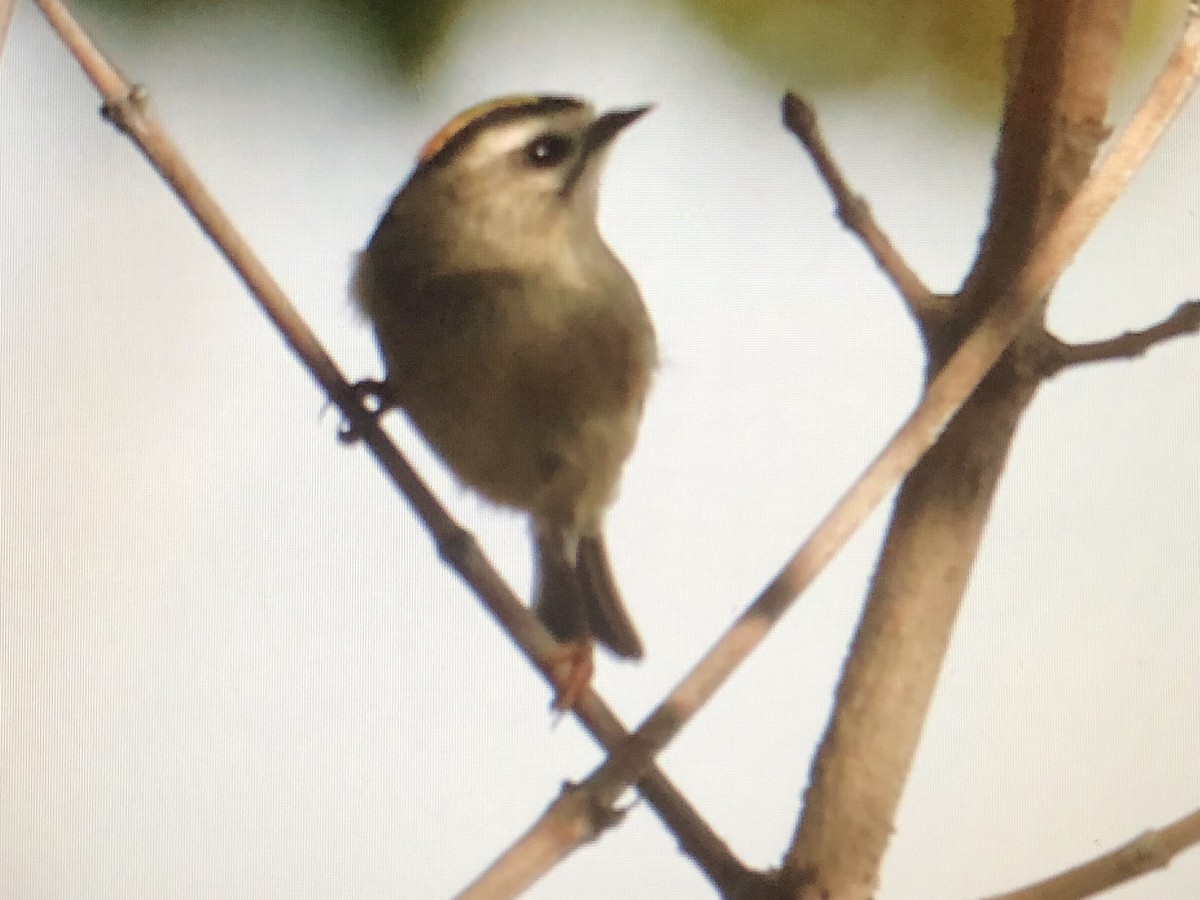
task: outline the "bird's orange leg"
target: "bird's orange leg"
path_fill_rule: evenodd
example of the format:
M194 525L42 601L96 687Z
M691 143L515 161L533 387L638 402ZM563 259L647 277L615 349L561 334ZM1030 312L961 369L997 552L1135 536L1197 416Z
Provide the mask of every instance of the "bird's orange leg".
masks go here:
M556 692L550 708L558 712L564 712L573 708L589 685L594 671L594 643L590 637L580 637L561 643L553 655L551 666L551 679L555 686Z

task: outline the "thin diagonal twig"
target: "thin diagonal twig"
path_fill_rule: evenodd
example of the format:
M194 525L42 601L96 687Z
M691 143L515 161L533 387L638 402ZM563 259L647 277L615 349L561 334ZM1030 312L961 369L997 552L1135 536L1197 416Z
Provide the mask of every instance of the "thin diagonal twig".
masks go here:
M561 848L578 846L596 839L602 831L616 824L624 816L611 806L597 803L595 795L568 784L527 833L529 840L519 840L513 845L520 851L504 858L504 864L491 866L453 899L456 900L497 900L519 896L539 878L562 855Z
M1187 848L1200 844L1200 811L1195 811L1166 826L1148 831L1129 842L1096 858L1037 883L1014 891L990 897L986 900L1082 900L1155 870L1166 868L1175 856Z
M440 553L470 586L528 659L550 681L557 644L499 576L470 535L448 515L369 412L364 409L349 383L269 272L147 109L143 93L131 88L94 45L60 0L36 0L38 6L104 99L104 114L133 140L246 285L257 304L278 329L299 360L339 409L395 485L399 488L436 541ZM638 782L638 789L709 877L720 886L738 885L754 877L659 769L652 769ZM620 745L629 734L595 691L588 690L574 711L599 744L610 750Z
M876 222L865 199L853 191L831 153L820 131L815 110L809 102L793 91L784 96L782 107L784 124L802 143L836 203L836 213L840 221L859 238L905 301L912 316L923 330L931 320L944 313L944 301L930 290L895 247L888 236Z
M1163 71L1115 145L1044 234L1014 282L931 381L918 407L767 587L617 751L579 788L593 793L588 803L611 806L624 788L674 738L766 636L767 632L840 550L852 534L938 438L942 430L1039 307L1039 303L1135 173L1191 93L1200 69L1200 16L1193 14ZM513 864L528 868L530 848L536 847L543 873L578 846L551 816L546 816L495 862L488 872ZM526 884L538 876L525 872ZM553 843L556 853L545 852Z
M1065 369L1085 364L1137 358L1158 344L1183 336L1200 334L1200 300L1190 300L1183 303L1167 318L1155 325L1143 330L1128 331L1113 338L1093 342L1067 343L1046 331L1039 346L1031 348L1038 357L1037 363L1040 371L1046 377L1057 375Z

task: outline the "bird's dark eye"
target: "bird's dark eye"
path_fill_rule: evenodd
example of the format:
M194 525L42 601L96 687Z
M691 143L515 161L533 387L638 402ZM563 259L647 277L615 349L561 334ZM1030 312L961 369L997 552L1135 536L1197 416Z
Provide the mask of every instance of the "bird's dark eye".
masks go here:
M550 132L539 136L525 146L525 155L530 164L539 168L549 168L559 165L572 155L575 145L573 139L563 134Z

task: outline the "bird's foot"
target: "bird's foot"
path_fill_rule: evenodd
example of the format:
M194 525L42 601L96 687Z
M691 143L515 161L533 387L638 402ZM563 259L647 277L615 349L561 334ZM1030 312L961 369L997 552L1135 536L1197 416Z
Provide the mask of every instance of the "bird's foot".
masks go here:
M385 413L397 405L393 392L386 382L369 379L365 379L353 384L352 391L355 401L362 407L365 413L372 421L376 421ZM338 430L338 438L341 443L348 445L356 443L363 437L361 424L344 418Z
M553 655L551 663L551 678L556 691L551 707L555 712L562 713L574 708L576 704L589 686L594 672L593 641L585 636L561 643Z

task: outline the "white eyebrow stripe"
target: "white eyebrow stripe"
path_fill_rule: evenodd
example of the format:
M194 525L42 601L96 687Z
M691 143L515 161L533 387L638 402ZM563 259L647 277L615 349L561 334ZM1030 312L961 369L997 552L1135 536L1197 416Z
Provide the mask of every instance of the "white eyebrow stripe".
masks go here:
M529 118L498 124L485 130L476 136L464 154L464 162L471 164L483 164L524 146L546 130L546 122L541 119Z

